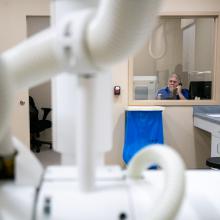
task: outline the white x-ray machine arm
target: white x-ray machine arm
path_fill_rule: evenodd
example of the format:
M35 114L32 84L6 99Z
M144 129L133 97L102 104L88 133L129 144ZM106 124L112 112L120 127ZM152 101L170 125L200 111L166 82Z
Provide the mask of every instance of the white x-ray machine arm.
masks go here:
M14 48L2 54L0 58L0 105L0 155L4 157L13 154L17 150L15 180L1 183L0 190L0 218L4 220L21 219L25 220L34 219L78 219L83 220L92 219L96 220L101 219L111 220L118 219L162 219L173 219L178 212L184 193L184 166L182 161L176 153L168 147L154 146L143 150L136 155L129 165L128 172L113 168L102 167L99 158L112 147L111 137L112 127L110 66L133 53L143 42L153 27L160 4L160 0L142 0L138 1L130 0L106 0L100 1L58 0L52 2L52 27L31 38ZM44 172L41 165L31 153L17 140L11 138L9 126L14 93L16 90L31 87L51 78L57 74L53 81L53 91L54 133L55 149L62 154L62 164L71 164L77 162L77 170L70 166L53 167ZM161 181L160 188L156 187L142 176L142 171L152 163L156 163L165 171L147 175ZM183 209L180 219L194 215L186 215ZM156 198L151 202L152 197Z

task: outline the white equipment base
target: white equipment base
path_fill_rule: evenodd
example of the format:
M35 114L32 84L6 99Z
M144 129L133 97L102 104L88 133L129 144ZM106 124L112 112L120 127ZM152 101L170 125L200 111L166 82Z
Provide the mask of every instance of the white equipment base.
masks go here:
M100 168L97 173L96 189L88 193L84 193L79 190L77 179L77 170L72 167L63 167L48 167L44 179L40 192L37 205L37 216L36 220L49 219L56 220L60 219L95 220L103 219L108 220L118 220L122 219L131 220L145 220L150 218L150 213L157 211L155 205L160 202L159 196L163 185L163 171L145 171L144 178L137 181L127 179L124 171L117 167L110 167ZM176 219L181 220L191 219L195 220L220 219L220 172L212 170L192 170L186 172L186 191L184 201Z

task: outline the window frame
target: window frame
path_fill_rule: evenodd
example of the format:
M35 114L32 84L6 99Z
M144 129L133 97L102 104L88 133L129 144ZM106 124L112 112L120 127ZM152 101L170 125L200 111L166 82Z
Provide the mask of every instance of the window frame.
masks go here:
M147 106L151 105L174 106L182 106L205 105L216 105L220 104L220 23L219 19L220 15L220 12L169 12L158 15L162 18L174 17L179 18L189 18L202 17L200 18L207 17L211 17L215 18L215 36L214 43L215 41L214 52L213 68L212 85L212 99L208 100L134 100L133 97L133 57L129 58L128 63L128 105L131 106Z

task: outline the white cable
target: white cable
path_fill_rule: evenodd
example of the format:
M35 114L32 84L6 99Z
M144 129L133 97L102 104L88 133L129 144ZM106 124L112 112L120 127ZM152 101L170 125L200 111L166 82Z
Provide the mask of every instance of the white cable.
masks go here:
M128 177L135 179L140 179L143 170L144 170L151 165L156 163L158 165L164 170L165 178L165 183L163 189L162 195L160 197L160 201L157 201L155 205L155 211L149 214L148 219L146 215L146 219L155 220L169 220L174 219L180 207L184 195L185 183L184 168L184 164L182 160L178 154L172 149L169 146L156 144L158 145L152 145L148 147L143 149L136 154L129 164L128 169Z
M159 24L155 29L152 34L152 36L149 41L148 48L149 54L152 58L156 60L159 59L163 58L166 53L167 47L167 40L165 30L165 24ZM153 42L156 38L157 39L155 35L157 35L157 34L160 29L161 28L162 28L161 33L160 32L161 36L160 42L156 42L159 44L159 48L161 49L161 52L158 54L157 55L155 51L153 51L152 40Z

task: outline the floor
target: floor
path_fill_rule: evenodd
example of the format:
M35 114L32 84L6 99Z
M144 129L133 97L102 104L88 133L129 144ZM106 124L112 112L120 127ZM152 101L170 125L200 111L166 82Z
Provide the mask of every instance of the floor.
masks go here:
M39 153L34 153L36 157L40 160L44 168L45 168L50 165L59 165L61 161L61 157L60 154L50 149L45 145L44 147L42 144L41 149Z

